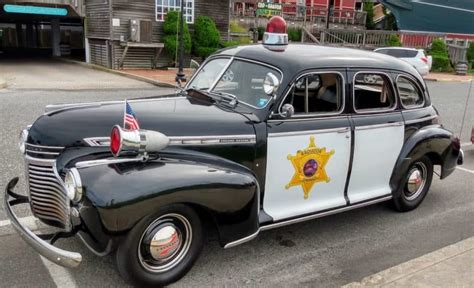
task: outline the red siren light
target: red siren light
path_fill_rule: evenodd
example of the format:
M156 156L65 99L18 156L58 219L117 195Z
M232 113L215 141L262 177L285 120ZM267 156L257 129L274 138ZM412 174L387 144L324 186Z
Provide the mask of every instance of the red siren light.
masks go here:
M263 43L267 49L274 51L284 51L288 43L287 25L285 20L279 16L273 16L269 21L267 25L266 31L264 34Z

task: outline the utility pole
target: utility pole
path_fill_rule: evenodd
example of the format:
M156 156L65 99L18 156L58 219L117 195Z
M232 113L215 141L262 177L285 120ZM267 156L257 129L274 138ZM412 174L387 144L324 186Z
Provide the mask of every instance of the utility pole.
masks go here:
M178 71L176 77L176 81L180 85L180 87L182 82L186 82L186 77L184 73L184 20L185 22L184 15L184 4L185 0L181 0L180 18L179 45L179 66Z

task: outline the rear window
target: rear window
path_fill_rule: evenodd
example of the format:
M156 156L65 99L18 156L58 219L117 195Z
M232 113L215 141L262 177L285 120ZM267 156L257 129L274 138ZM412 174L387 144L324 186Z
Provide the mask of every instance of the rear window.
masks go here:
M411 58L416 57L416 56L418 53L419 52L415 50L397 49L381 49L376 51L378 53L384 54L399 58Z

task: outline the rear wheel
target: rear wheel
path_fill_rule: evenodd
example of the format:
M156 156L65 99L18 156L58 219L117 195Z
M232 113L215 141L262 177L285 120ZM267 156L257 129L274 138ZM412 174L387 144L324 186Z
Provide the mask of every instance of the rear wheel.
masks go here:
M177 281L189 271L202 250L203 240L203 234L201 222L196 212L190 207L183 205L171 205L161 209L155 214L140 221L129 233L117 250L117 266L120 274L129 283L141 286L163 286Z
M395 206L398 211L411 211L419 206L425 197L431 185L433 174L433 166L431 160L425 156L418 160L414 161L408 170L407 174L405 175L403 187L401 189L399 196L393 199Z

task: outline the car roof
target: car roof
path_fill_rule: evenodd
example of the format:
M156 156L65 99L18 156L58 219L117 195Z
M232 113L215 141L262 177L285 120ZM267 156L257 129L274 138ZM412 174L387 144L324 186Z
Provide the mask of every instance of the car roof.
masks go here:
M289 73L291 76L301 71L311 69L342 68L388 69L404 71L419 78L415 69L407 63L394 57L371 51L347 48L331 47L323 46L312 44L289 44L284 51L273 51L260 44L237 46L218 51L213 57L226 56L233 56L263 62L279 68L285 74Z

